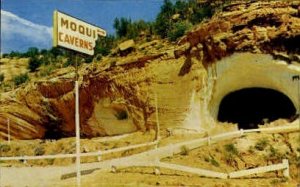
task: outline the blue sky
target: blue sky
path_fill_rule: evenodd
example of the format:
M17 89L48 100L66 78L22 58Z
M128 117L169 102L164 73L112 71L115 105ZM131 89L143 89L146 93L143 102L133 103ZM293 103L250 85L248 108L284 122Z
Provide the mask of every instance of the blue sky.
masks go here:
M51 48L52 32L52 16L55 9L62 11L103 28L110 34L114 34L113 21L116 17L125 17L134 20L142 19L146 21L150 21L154 20L164 0L1 0L1 53L6 53L13 50L22 52L26 51L28 47L34 46L40 48Z

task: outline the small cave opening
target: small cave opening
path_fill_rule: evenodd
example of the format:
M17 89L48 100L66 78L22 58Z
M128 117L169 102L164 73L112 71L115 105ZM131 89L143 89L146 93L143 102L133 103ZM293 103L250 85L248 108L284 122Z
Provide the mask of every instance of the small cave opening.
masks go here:
M51 119L49 119L46 126L46 129L43 139L57 140L65 137L70 137L68 136L63 134L63 132L61 128L60 129L61 125L61 122L62 124L61 120L55 119L57 120Z
M128 119L128 115L127 111L123 110L118 110L120 111L116 111L114 115L118 120L124 120Z
M262 88L247 88L232 92L223 98L219 106L218 121L223 122L237 123L240 130L241 129L249 129L258 128L258 124L264 124L265 121L271 122L281 118L286 119L292 119L296 114L296 109L293 103L287 96L280 92L272 89Z

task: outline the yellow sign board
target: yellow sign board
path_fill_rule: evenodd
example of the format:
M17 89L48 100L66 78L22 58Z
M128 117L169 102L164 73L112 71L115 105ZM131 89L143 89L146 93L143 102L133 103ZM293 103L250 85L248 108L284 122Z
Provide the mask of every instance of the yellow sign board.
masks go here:
M106 36L106 31L98 27L83 21L61 12L55 10L53 17L53 46L55 47L59 46L90 55L94 54L95 41L97 40L98 36Z

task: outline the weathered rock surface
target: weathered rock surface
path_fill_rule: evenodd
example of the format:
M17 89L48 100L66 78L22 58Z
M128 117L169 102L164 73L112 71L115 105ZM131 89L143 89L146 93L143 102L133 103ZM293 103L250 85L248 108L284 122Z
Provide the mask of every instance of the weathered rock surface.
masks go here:
M241 52L248 51L255 53L264 53L271 54L275 51L282 51L294 54L299 54L300 50L300 35L300 14L299 9L300 5L300 1L274 1L270 2L240 3L235 3L229 6L225 7L223 12L219 13L207 22L200 25L180 41L180 44L190 43L189 50L185 51L202 58L205 64L216 61L237 51Z
M210 100L216 87L216 67L211 64L223 58L231 55L237 52L242 53L248 52L262 54L270 54L286 62L296 63L299 56L300 30L299 1L289 2L271 1L273 2L238 3L225 7L223 11L190 32L175 46L158 41L140 45L136 44L138 50L130 53L125 57L117 57L105 58L99 63L81 67L80 72L80 112L81 132L83 137L104 136L132 132L138 130L144 131L150 128L155 128L155 94L157 96L161 128L183 128L199 130L212 128L211 120L204 117L209 115L209 104L214 102ZM73 70L61 70L44 81L31 83L24 88L19 88L13 93L3 93L0 102L0 139L7 139L7 119L10 118L11 137L19 139L54 138L74 136L74 75Z

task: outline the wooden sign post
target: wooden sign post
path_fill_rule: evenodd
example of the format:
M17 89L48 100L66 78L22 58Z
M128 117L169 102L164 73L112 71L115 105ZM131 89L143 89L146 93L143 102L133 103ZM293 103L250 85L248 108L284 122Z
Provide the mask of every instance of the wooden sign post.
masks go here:
M64 13L55 10L53 16L53 47L62 47L70 50L89 55L94 55L94 49L98 36L106 36L106 31L101 28ZM75 120L76 142L76 166L77 182L77 186L81 186L80 161L80 126L79 103L79 99L78 66L78 61L76 53L75 56L75 102Z

